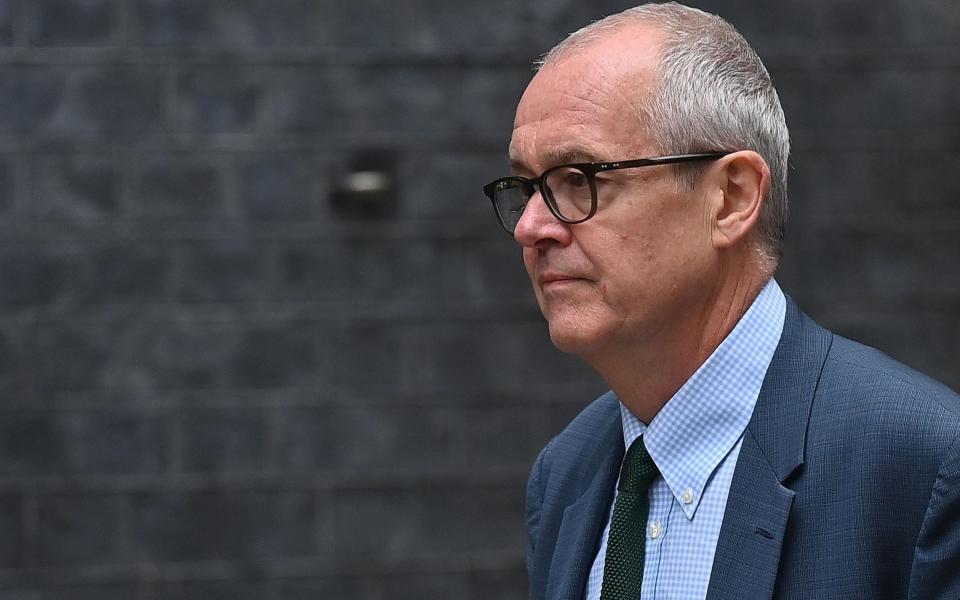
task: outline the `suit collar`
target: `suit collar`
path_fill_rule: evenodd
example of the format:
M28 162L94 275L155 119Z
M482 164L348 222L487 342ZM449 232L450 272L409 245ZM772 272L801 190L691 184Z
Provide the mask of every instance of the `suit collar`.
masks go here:
M804 462L807 427L814 396L833 336L804 315L788 297L783 334L764 380L754 413L745 433L730 489L715 555L707 599L768 600L772 597L794 492L788 489L789 480Z
M594 450L581 472L586 476L576 488L582 491L564 510L555 548L565 548L564 552L555 552L550 568L546 597L552 600L582 600L587 579L603 531L624 451L621 422L616 397L612 395L609 424L594 443Z
M833 335L818 325L800 311L791 298L787 297L786 314L782 336L766 374L754 412L748 427L756 441L758 448L770 465L779 482L785 482L804 461L807 428L814 395Z

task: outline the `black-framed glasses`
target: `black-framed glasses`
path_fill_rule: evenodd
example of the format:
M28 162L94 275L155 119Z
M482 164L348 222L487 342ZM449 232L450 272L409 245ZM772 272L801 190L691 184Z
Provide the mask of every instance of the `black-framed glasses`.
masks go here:
M724 151L676 155L607 162L581 163L558 165L546 170L537 179L513 176L498 179L484 186L484 193L491 201L500 222L509 234L513 234L528 202L538 187L551 213L560 221L570 224L582 223L595 215L598 205L595 175L600 172L623 169L711 160L715 160L731 153Z

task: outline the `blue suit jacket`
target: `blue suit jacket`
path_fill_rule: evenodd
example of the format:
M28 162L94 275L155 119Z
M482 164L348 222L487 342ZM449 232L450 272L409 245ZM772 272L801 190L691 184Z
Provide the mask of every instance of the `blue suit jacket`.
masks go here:
M809 319L788 299L784 331L767 373L739 455L720 532L707 596L708 600L811 599L960 599L960 397L951 390L872 349L830 333ZM528 566L531 599L580 600L601 537L624 449L617 397L608 394L593 402L543 450L532 470L527 490Z

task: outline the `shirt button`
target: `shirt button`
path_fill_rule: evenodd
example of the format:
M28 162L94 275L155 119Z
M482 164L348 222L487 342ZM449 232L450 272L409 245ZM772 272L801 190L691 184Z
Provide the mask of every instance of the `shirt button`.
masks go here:
M655 521L650 525L649 530L649 535L651 539L658 539L662 533L662 529L661 525L659 521Z
M692 503L693 499L693 492L689 489L685 489L681 495L681 499L684 504L688 504Z

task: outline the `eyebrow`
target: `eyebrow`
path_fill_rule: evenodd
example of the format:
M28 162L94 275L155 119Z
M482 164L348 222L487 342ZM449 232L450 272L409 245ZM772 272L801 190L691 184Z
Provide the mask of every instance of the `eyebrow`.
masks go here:
M570 147L560 147L547 152L546 157L546 163L551 167L556 165L599 162L604 162L590 151L579 147L572 146ZM522 161L513 157L509 157L509 163L512 172L521 171L530 171L529 167Z
M567 148L560 148L550 152L547 155L550 160L551 164L587 163L592 162L601 162L599 158L594 154L586 149L575 147L569 147Z

